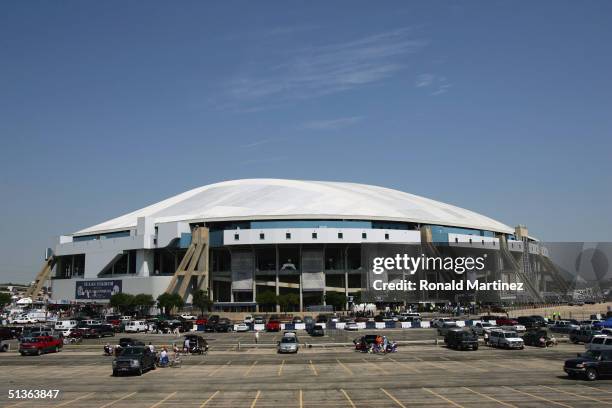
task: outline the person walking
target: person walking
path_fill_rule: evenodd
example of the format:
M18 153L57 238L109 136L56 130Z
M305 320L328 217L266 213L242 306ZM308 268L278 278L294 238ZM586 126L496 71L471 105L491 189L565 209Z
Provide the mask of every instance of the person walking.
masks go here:
M259 336L259 332L257 329L255 332L255 343L258 344Z

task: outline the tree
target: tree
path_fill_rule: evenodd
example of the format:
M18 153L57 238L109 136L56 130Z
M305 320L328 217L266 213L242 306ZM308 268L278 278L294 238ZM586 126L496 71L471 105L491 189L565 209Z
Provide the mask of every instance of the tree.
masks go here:
M155 304L155 302L151 294L139 294L133 297L132 303L133 307L134 307L142 314L144 314L144 311L149 309L149 308Z
M203 290L199 289L193 293L192 299L192 303L194 307L196 307L200 309L202 316L206 310L210 310L212 306L213 302L209 298L208 294Z
M294 307L298 305L299 305L299 295L291 293L289 293L278 296L278 303L280 306L282 311L286 312L291 311L293 311Z
M110 305L114 308L118 309L122 314L126 314L132 309L133 305L134 296L130 294L124 293L118 293L111 296L110 301Z
M256 301L260 306L269 307L275 307L278 301L278 298L274 292L270 291L266 291L264 292L258 293L256 296Z
M10 293L2 292L4 293L0 293L0 309L4 309L4 307L10 304L11 304L12 300L11 294Z
M163 313L167 315L175 308L183 308L184 302L181 296L177 294L171 294L166 292L158 296L157 301L159 306L163 311Z
M356 305L361 304L362 302L362 291L358 291L358 292L353 293L353 304Z
M347 297L344 293L339 292L331 291L327 292L325 296L326 304L334 306L334 310L342 310L346 307Z

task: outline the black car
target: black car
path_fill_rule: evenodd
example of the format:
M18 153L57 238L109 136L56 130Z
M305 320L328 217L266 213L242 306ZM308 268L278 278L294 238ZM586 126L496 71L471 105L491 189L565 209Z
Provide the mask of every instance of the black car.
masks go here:
M115 332L114 327L109 324L103 324L99 325L92 325L82 329L84 338L99 338L109 336L114 338Z
M542 322L535 318L531 316L521 316L517 318L517 320L519 324L524 326L528 330L533 329L537 329L543 326Z
M538 322L541 327L545 327L547 325L547 321L546 320L543 316L537 315L532 315L528 317L530 317L534 319Z
M527 332L523 336L524 345L529 346L542 347L546 347L554 343L554 338L549 334L547 330L543 329L539 329L541 330L536 330Z
M448 330L445 336L444 341L449 348L453 348L459 350L465 350L469 349L478 350L478 336L472 332L468 330L460 329L455 329L453 330Z
M564 366L564 370L568 375L569 377L584 376L587 380L592 381L602 377L612 375L612 350L593 351L591 350L582 354L578 354L577 358L566 360Z
M219 332L227 332L232 331L233 327L232 323L229 319L225 318L220 318L216 324L214 326L214 331Z
M325 335L324 330L322 325L315 324L312 328L309 334L312 336L323 336Z
M138 375L142 375L144 371L153 370L156 368L156 355L147 347L137 346L135 347L129 347L124 349L119 356L114 359L112 364L113 370L113 376L117 376L121 373L131 373L135 372Z

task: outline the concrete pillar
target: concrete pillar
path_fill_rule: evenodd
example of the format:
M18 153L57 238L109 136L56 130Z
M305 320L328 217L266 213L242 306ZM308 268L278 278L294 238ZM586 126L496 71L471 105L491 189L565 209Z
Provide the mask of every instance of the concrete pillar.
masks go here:
M344 280L345 286L345 296L347 297L347 301L345 305L345 310L348 310L348 272L346 268L347 265L345 264Z
M138 276L147 277L153 275L154 261L154 254L153 250L140 249L136 251L136 275Z

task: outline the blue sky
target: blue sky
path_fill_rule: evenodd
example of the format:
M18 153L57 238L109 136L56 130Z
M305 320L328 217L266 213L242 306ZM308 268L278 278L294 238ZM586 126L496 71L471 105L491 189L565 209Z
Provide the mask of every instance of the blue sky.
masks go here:
M196 186L234 178L267 177L353 181L396 188L472 209L511 225L526 223L534 235L548 241L610 241L612 237L612 102L611 3L606 1L572 2L384 2L248 2L102 2L84 1L38 2L3 1L0 8L0 280L31 280L40 265L44 249L54 243L54 237L86 227Z

